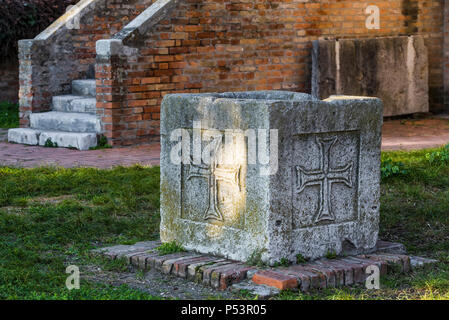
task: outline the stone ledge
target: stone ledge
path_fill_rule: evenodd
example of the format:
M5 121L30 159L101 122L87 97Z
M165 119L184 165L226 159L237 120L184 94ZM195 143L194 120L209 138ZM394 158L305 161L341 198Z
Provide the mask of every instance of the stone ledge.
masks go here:
M208 255L191 252L182 252L165 255L159 255L156 249L161 243L157 241L150 241L146 242L140 242L133 245L120 245L93 250L93 254L100 254L111 259L126 259L128 263L144 271L152 269L221 290L230 289L234 290L245 289L263 298L277 294L280 290L291 289L306 292L312 289L321 289L348 286L365 282L367 275L366 271L368 267L374 265L378 267L381 276L391 272L407 273L413 268L436 262L438 261L425 258L408 256L402 253L396 253L399 248L403 248L402 244L380 241L379 245L380 252L370 254L349 256L333 259L321 259L298 265L292 265L288 267L262 268L248 266L241 262Z
M121 31L114 35L114 39L119 39L124 41L129 38L133 38L133 35L138 36L144 35L147 31L161 21L177 4L179 0L157 0L132 21L124 27Z

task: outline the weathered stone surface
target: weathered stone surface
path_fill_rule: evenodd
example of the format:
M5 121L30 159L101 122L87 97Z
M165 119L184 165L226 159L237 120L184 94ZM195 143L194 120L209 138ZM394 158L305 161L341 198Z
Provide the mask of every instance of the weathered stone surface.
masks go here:
M250 293L255 296L259 299L263 300L277 295L280 293L279 289L265 285L260 285L252 283L253 282L245 281L247 282L243 282L232 285L231 290L239 292L243 291L243 290Z
M148 241L144 242L139 242L133 245L119 245L108 247L96 249L92 250L92 252L98 254L102 254L109 257L114 259L123 257L129 253L140 252L148 251L153 249L160 245L160 242L156 241Z
M379 252L389 253L404 254L406 253L406 249L404 245L400 243L394 242L390 242L379 240L377 243L377 247L376 251Z
M264 261L272 264L284 257L295 262L297 253L312 259L321 257L332 251L338 253L346 252L347 248L357 253L372 251L376 247L379 213L380 154L382 114L382 104L379 99L354 97L332 97L325 101L318 101L308 95L289 92L244 92L234 93L189 95L185 94L167 95L162 103L161 140L161 236L162 242L177 241L189 250L220 255L244 262L253 254L261 253ZM247 151L253 148L252 139L243 139L242 132L253 133L256 141L258 135L265 132L257 142L258 154L270 155L270 141L279 140L279 148L272 150L270 164L260 157L253 162ZM204 139L200 144L203 151L212 146L212 165L195 161L193 139ZM190 149L181 150L179 135L172 139L172 134L181 132L188 136ZM206 129L216 129L215 134L223 135L215 141L218 145L209 145L211 140ZM184 157L184 163L173 161L173 157L179 150ZM223 136L232 129L236 139L227 141ZM217 162L221 155L229 161L223 163Z
M323 99L335 94L339 94L363 96L374 96L382 99L384 106L384 116L390 116L429 111L428 57L427 50L422 36L396 37L361 39L318 40L314 42L313 55L312 82L312 95Z
M31 128L35 128L43 130L50 130L72 132L88 132L95 133L93 132L101 133L101 127L100 120L95 115L82 113L72 113L66 112L50 111L52 112L36 113L30 114L30 120Z
M62 96L53 96L52 107L54 111L68 112L89 113L96 114L96 98L86 98L86 96L68 95L64 95Z
M37 129L22 128L10 129L8 132L8 141L10 142L31 145L36 145L45 146L48 139L53 143L57 143L58 147L75 148L79 150L87 150L97 145L97 133L91 133L68 132L58 131L53 131Z
M75 148L84 151L88 150L92 147L97 146L97 134L95 133L64 132L58 131L41 131L39 138L39 145L45 146L46 142L48 139L54 143L57 143L57 147Z
M72 81L72 92L74 95L78 95L95 97L96 95L96 82L93 78L93 80L89 79L84 79L86 80L76 80Z
M410 256L410 265L412 269L423 267L430 264L434 264L438 262L438 260L421 257L415 256Z
M92 147L97 146L97 133L101 133L101 124L99 119L96 115L95 80L78 80L73 82L73 87L74 95L52 96L52 112L33 113L29 115L31 129L15 129L11 130L9 141L19 143L45 146L48 139L59 147L75 148L79 150L88 150Z
M39 139L40 131L38 130L26 128L16 128L8 130L8 141L10 142L22 144L33 145L38 145L39 141Z

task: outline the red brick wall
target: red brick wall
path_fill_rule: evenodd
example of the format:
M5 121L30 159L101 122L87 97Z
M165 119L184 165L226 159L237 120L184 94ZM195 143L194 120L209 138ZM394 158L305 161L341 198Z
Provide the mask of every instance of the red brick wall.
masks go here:
M105 4L96 9L94 15L87 17L81 21L79 30L74 30L71 39L74 43L74 58L82 65L93 66L95 63L96 51L95 49L97 40L109 38L118 32L131 21L149 6L155 0L107 0ZM94 75L94 69L92 69L92 78Z
M18 62L17 58L8 58L0 61L0 102L6 101L16 103L18 102L19 78L18 71Z
M431 107L432 111L443 110L443 0L393 0L387 1L321 0L282 0L277 1L247 0L190 0L181 2L168 18L161 22L137 44L127 43L127 45L140 48L138 55L120 62L125 79L119 88L102 88L107 91L121 90L122 94L118 96L110 95L108 102L106 134L113 145L128 145L156 139L159 132L160 102L165 94L179 92L196 92L262 90L277 89L310 92L311 60L311 42L321 37L337 38L348 37L370 37L417 34L424 34L429 52ZM368 30L365 26L365 7L373 4L379 6L381 13L381 26L379 30ZM111 70L106 63L105 81L111 80ZM102 75L97 73L97 80L101 83Z

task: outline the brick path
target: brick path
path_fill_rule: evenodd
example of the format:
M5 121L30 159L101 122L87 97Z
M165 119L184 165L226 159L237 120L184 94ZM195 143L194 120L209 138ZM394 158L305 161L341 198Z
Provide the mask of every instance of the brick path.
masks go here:
M160 148L159 144L88 151L81 151L58 148L49 148L11 144L4 142L0 142L0 165L7 165L27 167L34 167L42 165L59 165L65 167L87 166L91 167L106 168L118 165L128 166L136 164L149 165L159 165L159 158ZM390 120L384 121L382 150L406 150L436 147L449 143L449 118L440 117L434 118L411 120ZM0 138L5 136L0 128Z
M148 165L159 165L160 146L157 144L125 148L119 148L85 151L72 150L63 148L49 148L34 146L27 146L15 144L11 144L4 142L0 142L0 165L7 165L25 167L35 167L43 165L57 165L68 168L80 166L87 167L107 168L119 165L126 166L130 166L135 164Z

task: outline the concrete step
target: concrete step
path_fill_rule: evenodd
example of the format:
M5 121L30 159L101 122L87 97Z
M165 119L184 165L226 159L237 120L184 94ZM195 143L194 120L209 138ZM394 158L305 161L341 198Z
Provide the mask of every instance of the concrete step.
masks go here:
M85 113L89 113L96 114L96 98L88 96L70 95L63 95L61 96L54 96L52 99L52 108L54 111L71 112Z
M94 97L96 96L96 82L93 78L93 80L88 79L86 80L76 80L72 81L72 93L75 95L80 95Z
M37 113L32 113L30 116L30 128L35 129L57 131L75 132L94 133L101 133L101 126L100 121L94 114L66 112L52 111L51 112Z
M53 144L57 144L58 147L75 148L79 150L88 150L92 147L97 146L97 137L96 133L82 133L74 132L52 131L44 131L36 129L24 128L18 128L8 130L8 141L11 142L23 144L45 146L47 141L50 140Z

